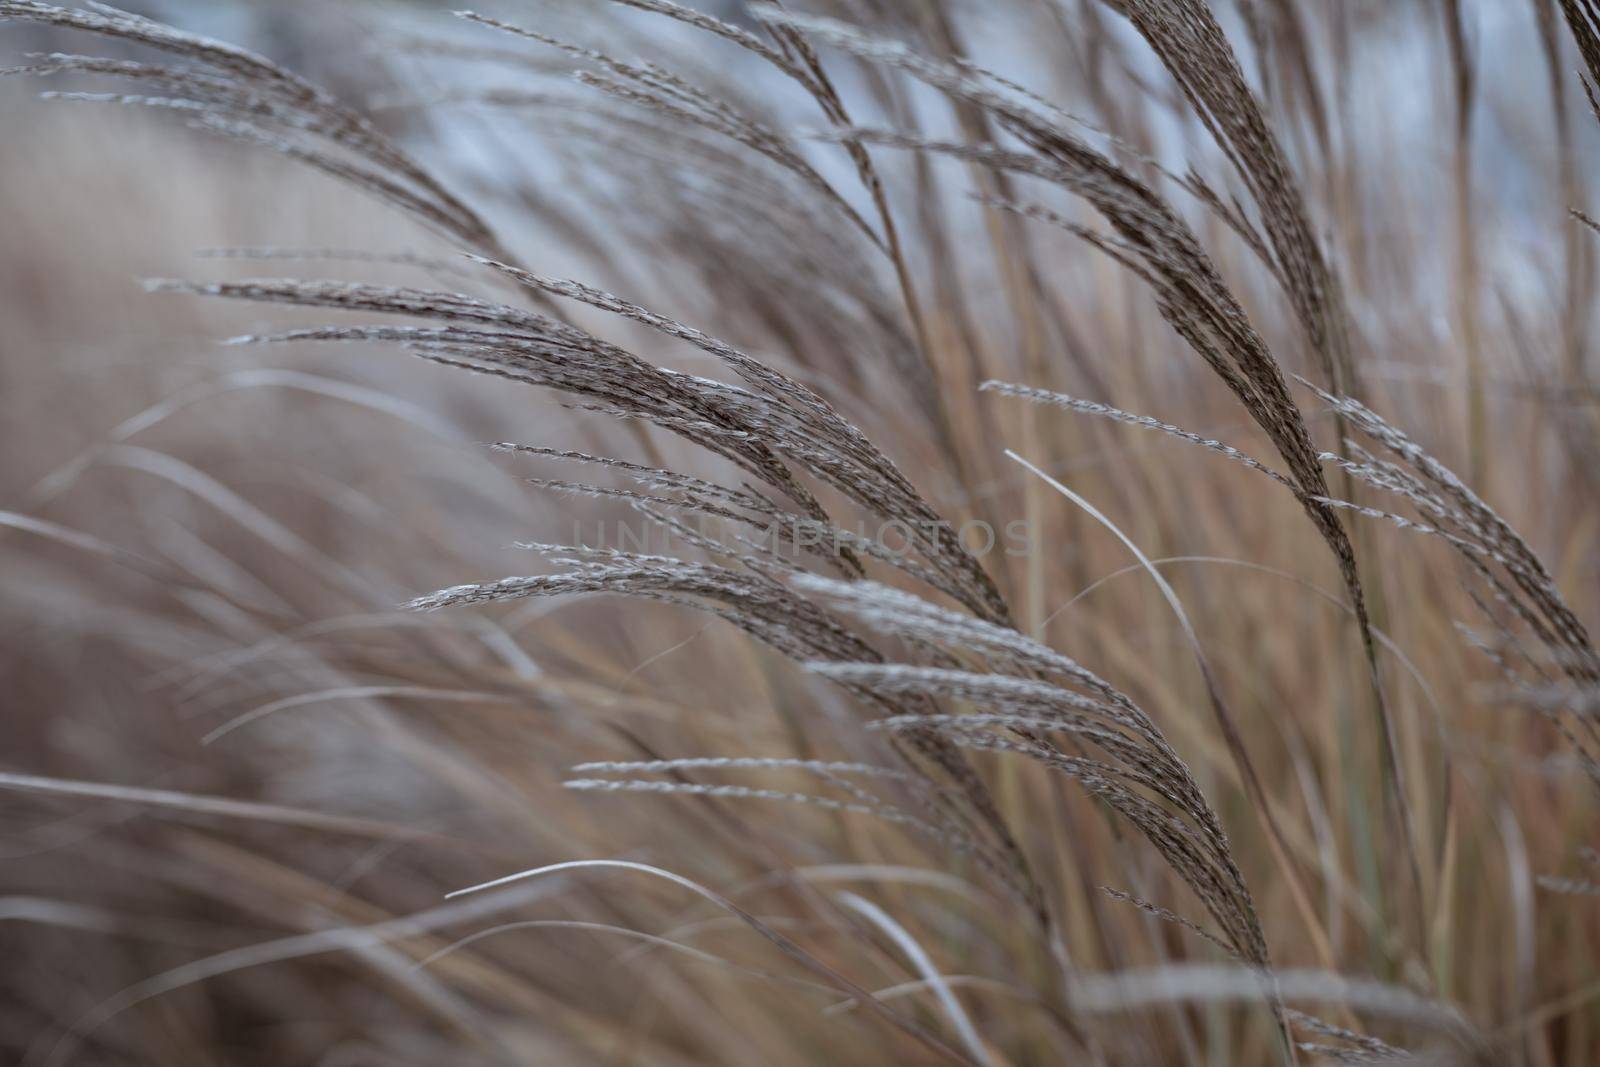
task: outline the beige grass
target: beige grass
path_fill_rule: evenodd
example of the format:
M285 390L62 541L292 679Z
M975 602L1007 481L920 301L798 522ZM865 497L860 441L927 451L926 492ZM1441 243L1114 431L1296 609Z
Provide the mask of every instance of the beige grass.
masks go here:
M1407 13L1246 4L1220 24L1203 0L1001 5L978 19L958 5L751 7L736 26L664 0L621 0L605 7L487 16L375 47L372 116L263 57L113 10L0 1L0 19L61 34L19 71L81 106L20 104L22 152L0 163L0 196L47 217L4 251L8 399L1 537L12 753L4 763L8 1009L0 1040L25 1063L953 1063L1590 1062L1600 1053L1595 874L1595 443L1587 339L1592 286L1579 159L1596 135L1567 68L1600 55L1587 2L1525 13L1551 74L1539 91L1550 142L1502 164L1550 204L1523 221L1560 250L1544 300L1493 255L1501 212L1470 166L1474 110L1523 100L1526 85L1494 87L1458 7L1418 32ZM1412 159L1455 197L1453 239L1365 191L1399 165L1341 111L1376 42L1404 30L1440 47L1440 76L1405 75L1441 117ZM448 171L407 101L497 158L475 178ZM1023 522L1027 551L975 550L963 532ZM1419 305L1435 285L1456 310L1442 338ZM149 198L105 228L86 221L109 196ZM484 108L539 148L528 169ZM604 538L651 527L653 548ZM118 284L113 274L207 279Z

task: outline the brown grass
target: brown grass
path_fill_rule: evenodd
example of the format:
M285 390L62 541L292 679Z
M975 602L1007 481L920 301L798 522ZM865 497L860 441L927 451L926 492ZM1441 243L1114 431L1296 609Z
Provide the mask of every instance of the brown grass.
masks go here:
M100 117L17 106L55 188L10 161L0 171L8 205L59 217L0 257L15 323L1 371L30 397L69 396L82 414L52 423L38 399L8 402L1 528L13 748L4 765L7 988L0 1043L25 1063L745 1063L1592 1062L1600 1053L1596 833L1595 426L1587 344L1591 286L1578 161L1599 130L1563 104L1572 57L1600 81L1597 13L1587 1L1524 14L1553 76L1536 96L1550 140L1475 177L1488 103L1520 105L1528 87L1496 89L1467 5L1441 4L1432 21L1314 6L1139 0L1000 6L979 18L955 5L752 5L733 23L663 0L504 18L465 12L462 35L402 36L373 48L372 115L259 55L116 10L0 0L0 17L47 43L15 69L64 100L135 105ZM1449 195L1412 218L1380 131L1359 129L1353 83L1393 33L1440 63L1396 76L1440 115L1409 163ZM1517 224L1553 241L1556 301L1524 285L1491 190L1508 173L1550 200ZM99 183L151 197L134 252L77 218ZM217 281L152 281L139 301L95 271L175 273L198 242ZM158 352L232 334L223 363L165 372ZM414 105L491 162L471 177L456 170ZM230 224L196 243L200 199L156 190L183 178ZM323 221L297 233L270 205L287 188ZM185 120L202 140L133 117L143 110ZM73 349L107 353L74 368L39 362ZM240 277L265 263L292 263L295 277ZM119 382L119 348L144 362Z

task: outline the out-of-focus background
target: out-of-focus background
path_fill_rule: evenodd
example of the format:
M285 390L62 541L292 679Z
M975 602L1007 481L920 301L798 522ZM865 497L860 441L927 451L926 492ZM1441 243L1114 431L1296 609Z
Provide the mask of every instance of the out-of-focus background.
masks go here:
M875 1063L923 1054L855 1009L750 974L784 970L785 957L685 894L586 874L540 884L496 914L432 917L446 891L538 864L601 857L651 862L713 885L877 988L916 979L904 961L814 905L819 886L793 872L949 865L929 844L826 812L692 798L571 794L560 785L583 760L746 754L865 759L875 753L844 698L717 621L659 605L597 599L415 616L399 606L438 587L541 569L516 543L579 541L627 512L525 484L557 469L490 451L498 440L574 449L726 476L729 470L669 436L573 409L547 393L423 363L382 345L223 345L234 336L361 318L145 291L147 278L329 277L518 297L397 210L292 160L187 127L182 113L38 95L103 82L0 77L0 488L0 774L0 1058L33 1063ZM1378 524L1358 536L1386 644L1382 663L1427 860L1417 909L1393 868L1362 666L1333 565L1290 496L1183 442L977 393L990 376L1115 404L1267 456L1266 440L1158 315L1135 276L1048 224L1014 232L967 194L995 189L960 161L878 153L927 304L963 471L945 462L930 413L899 368L909 342L893 274L790 181L721 183L715 157L673 158L671 139L607 121L563 54L453 18L440 4L272 2L127 4L131 10L259 51L353 104L491 220L522 267L599 285L725 339L822 392L897 462L945 516L1028 523L1032 554L983 558L1024 627L1137 696L1190 762L1232 837L1278 962L1401 983L1460 1007L1517 1062L1580 1064L1600 1046L1595 898L1541 889L1540 876L1584 880L1580 847L1596 844L1593 791L1548 723L1495 697L1503 682L1466 633L1474 610L1445 547ZM1581 618L1600 608L1591 235L1567 211L1589 205L1599 138L1556 7L1536 0L1240 2L1218 12L1297 172L1351 307L1355 355L1373 405L1467 478L1539 551ZM1167 165L1232 188L1235 176L1137 34L1099 4L1049 0L1036 4L939 3L964 51ZM1168 926L1098 891L1108 881L1186 914L1193 902L1084 796L984 764L1062 911L1075 964L1096 971L1205 955ZM597 2L498 4L506 20L681 72L786 130L821 127L807 100L746 53L681 25ZM1111 515L1180 591L1246 732L1312 898L1296 901L1229 762L1180 628L1121 542L1003 458L1013 447ZM950 891L887 879L871 888L952 973L1009 978L1022 938L1002 914ZM1265 1062L1277 1053L1260 1017L1173 1007L1158 1029L1108 1038L1109 1062ZM963 117L933 92L824 52L857 121L960 137ZM1314 376L1314 362L1278 292L1235 237L1189 200L1184 207L1287 369ZM1059 1022L982 989L962 992L1006 1063L1049 1062ZM0 22L0 62L43 52L145 53L75 34ZM582 311L650 361L717 375L712 359ZM928 27L902 4L844 3L817 8L908 39ZM636 929L737 961L734 971L616 933ZM848 185L849 163L835 145L801 141L821 174ZM1325 448L1336 446L1325 407L1299 393ZM432 959L459 939L508 921L526 924ZM1037 277L1019 279L1009 241L1024 245ZM754 27L735 2L696 6ZM344 250L415 257L416 263L352 260ZM933 1000L907 1012L940 1026Z

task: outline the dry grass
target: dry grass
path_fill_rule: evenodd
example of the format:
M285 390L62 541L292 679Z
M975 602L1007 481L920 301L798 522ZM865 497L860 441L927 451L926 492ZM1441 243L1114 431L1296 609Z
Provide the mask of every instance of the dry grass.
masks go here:
M1497 87L1469 5L1209 5L1203 0L1062 0L1048 5L749 5L734 23L664 0L472 14L453 32L385 38L370 50L370 113L259 55L110 8L0 1L7 34L45 42L6 78L23 150L0 163L5 209L47 219L0 254L7 327L0 599L8 702L1 1044L24 1063L923 1063L1592 1062L1600 1055L1597 835L1596 452L1583 166L1600 130L1568 102L1575 60L1600 81L1600 16L1589 3L1534 4L1519 16L1551 76ZM1396 34L1418 69L1385 76L1431 110L1400 161L1356 88ZM1474 163L1490 108L1529 107L1549 130L1487 169ZM58 100L132 106L99 113L24 105L14 90L39 78ZM213 280L117 284L116 275L189 273L196 246ZM148 205L99 229L81 216L112 196ZM1510 223L1496 189L1538 191ZM1505 236L1518 226L1556 250L1541 258Z

